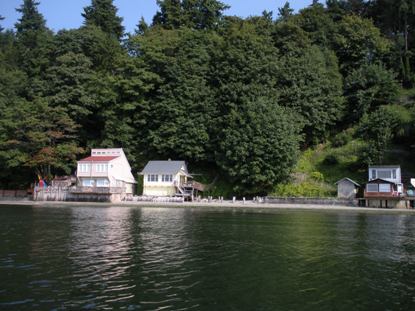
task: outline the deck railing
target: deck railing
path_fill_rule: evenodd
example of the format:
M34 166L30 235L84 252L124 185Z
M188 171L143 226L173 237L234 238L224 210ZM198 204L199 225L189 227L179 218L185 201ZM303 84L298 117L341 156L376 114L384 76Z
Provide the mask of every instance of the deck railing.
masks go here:
M83 194L121 194L126 192L125 188L123 187L84 187L76 186L78 187L70 188L70 192L72 193Z

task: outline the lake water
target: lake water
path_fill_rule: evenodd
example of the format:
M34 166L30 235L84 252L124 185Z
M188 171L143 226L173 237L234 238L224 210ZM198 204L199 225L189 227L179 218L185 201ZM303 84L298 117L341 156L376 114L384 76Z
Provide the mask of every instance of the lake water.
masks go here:
M198 209L139 208L117 207L104 208L90 207L18 207L0 206L0 310L250 310L415 310L415 214L380 214L355 212L313 211L217 211Z

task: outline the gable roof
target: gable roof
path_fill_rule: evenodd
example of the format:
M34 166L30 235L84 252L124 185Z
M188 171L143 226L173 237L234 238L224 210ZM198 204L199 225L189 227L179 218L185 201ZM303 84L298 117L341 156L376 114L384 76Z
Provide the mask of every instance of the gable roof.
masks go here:
M140 174L176 174L182 170L182 167L186 175L188 175L187 168L185 161L149 161L145 167Z
M78 161L79 162L108 162L113 160L119 157L120 156L92 156L88 157Z
M360 184L359 184L351 179L346 177L340 180L335 183L336 185L343 181L347 181L346 180L354 184L355 186L360 187Z
M392 184L396 185L395 184L397 183L389 181L383 179L377 178L378 179L374 179L367 182L367 184L383 183Z

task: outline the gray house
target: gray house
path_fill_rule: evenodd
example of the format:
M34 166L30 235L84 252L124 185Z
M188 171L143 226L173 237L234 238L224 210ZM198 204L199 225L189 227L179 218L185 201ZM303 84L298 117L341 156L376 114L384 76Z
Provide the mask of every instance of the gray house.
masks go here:
M335 183L337 186L337 197L343 199L352 199L356 198L356 195L360 186L359 184L352 180L348 178L343 178Z

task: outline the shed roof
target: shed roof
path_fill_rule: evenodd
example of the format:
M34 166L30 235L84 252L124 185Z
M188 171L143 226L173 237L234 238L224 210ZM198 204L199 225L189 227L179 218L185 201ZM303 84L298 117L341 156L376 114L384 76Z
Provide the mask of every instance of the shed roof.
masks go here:
M336 185L343 181L348 181L352 183L358 187L360 187L360 184L359 184L351 179L346 177L340 180L335 183Z
M188 176L187 167L185 161L173 161L169 160L167 161L149 161L141 173L142 174L176 174L183 169L183 170Z

